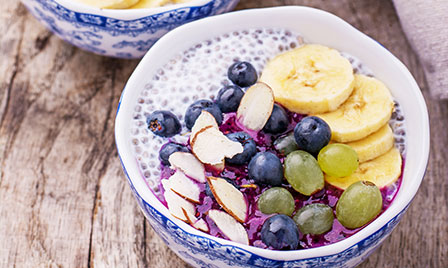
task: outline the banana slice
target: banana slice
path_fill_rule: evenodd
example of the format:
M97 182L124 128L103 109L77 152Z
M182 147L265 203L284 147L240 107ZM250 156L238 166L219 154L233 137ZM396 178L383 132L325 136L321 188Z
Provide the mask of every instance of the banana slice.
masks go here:
M99 8L110 9L124 9L129 8L139 2L139 0L78 0L78 1L87 5Z
M358 141L347 143L347 145L351 146L356 152L358 156L358 161L361 163L375 158L387 152L391 149L394 144L394 137L393 132L389 125L390 124L386 124L377 131L370 135L365 138Z
M394 105L392 97L387 87L380 81L376 79L362 75L355 75L355 88L352 94L344 104L335 111L323 114L316 115L328 123L332 131L332 140L344 143L362 139L378 130L387 123L391 116Z
M260 81L265 82L273 89L276 101L292 111L304 114L312 114L323 113L335 110L349 97L353 90L354 80L353 70L350 63L346 58L342 57L338 51L321 45L315 45L311 44L300 47L282 54L269 61L261 76Z
M152 8L157 7L158 7L171 3L171 1L169 0L137 0L138 3L130 8L131 9Z
M325 175L326 182L338 188L345 189L349 187L352 183L363 180L372 182L381 189L381 188L390 184L396 181L399 177L401 173L402 161L401 155L397 149L394 147L386 153L372 160L359 164L358 168L352 175L345 177L338 178Z

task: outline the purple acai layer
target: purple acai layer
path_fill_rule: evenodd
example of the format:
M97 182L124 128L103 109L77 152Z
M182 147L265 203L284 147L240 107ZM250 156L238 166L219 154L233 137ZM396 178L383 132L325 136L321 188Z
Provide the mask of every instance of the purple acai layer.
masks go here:
M271 216L263 214L257 207L257 201L262 192L271 187L267 187L254 185L248 177L247 165L241 166L226 165L225 169L219 173L214 170L207 170L206 175L232 179L236 184L244 195L248 204L248 216L246 222L242 225L246 228L249 238L250 245L263 248L267 248L265 244L261 241L260 232L262 226L265 220ZM278 152L275 148L273 144L275 140L279 135L272 135L261 132L257 132L249 131L240 126L237 122L235 113L225 114L223 123L219 129L225 134L242 131L246 132L255 140L257 147L257 151L263 152L268 151L275 153L283 162L285 156ZM282 186L292 194L295 200L295 211L306 205L314 203L320 203L328 205L332 208L335 216L336 205L343 191L328 184L320 191L310 196L305 196L297 192L285 180ZM363 228L352 229L348 229L341 225L335 217L332 229L326 233L321 235L304 235L300 234L300 248L312 248L331 244L342 240L354 234ZM200 197L200 204L196 206L197 213L196 217L206 221L210 229L209 234L216 237L225 238L225 236L207 215L207 212L211 209L223 209L213 198L206 195L203 190ZM402 175L396 182L389 186L380 189L383 197L383 207L380 215L390 206L398 191L402 180ZM292 131L294 126L305 116L289 112L290 124L286 133ZM168 178L175 172L168 167L161 164L161 180ZM402 171L405 162L403 157ZM160 200L165 206L167 202ZM202 191L205 185L200 185ZM161 185L158 186L163 189Z

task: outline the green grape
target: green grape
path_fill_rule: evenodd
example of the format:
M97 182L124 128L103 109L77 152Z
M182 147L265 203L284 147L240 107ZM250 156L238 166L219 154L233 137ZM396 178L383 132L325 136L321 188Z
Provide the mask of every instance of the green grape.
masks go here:
M300 150L296 151L292 152L286 157L284 165L285 165L284 172L285 177L292 187L301 194L309 196L318 191L324 188L324 177L322 172L316 160L312 155L307 152Z
M351 147L345 144L331 144L326 146L319 152L318 157L318 162L323 172L331 176L336 177L343 177L351 175L358 167L358 157L356 151Z
M343 193L339 199L336 208L336 216L339 222L344 226L351 229L357 228L362 226L374 219L380 212L382 208L382 202L383 202L381 193L378 187L371 182L365 181L359 181L350 185Z
M327 205L323 204L315 203L303 207L297 211L293 218L302 234L310 234L317 235L322 234L328 231L332 228L334 217L333 213L332 208Z
M295 140L293 131L285 136L282 136L278 138L274 141L274 146L277 151L284 155L287 155L293 151L298 150L298 146Z
M294 199L290 192L284 188L280 187L273 187L263 192L260 196L258 200L258 207L262 213L266 214L270 214L277 213L286 215L291 216L295 208L295 204Z

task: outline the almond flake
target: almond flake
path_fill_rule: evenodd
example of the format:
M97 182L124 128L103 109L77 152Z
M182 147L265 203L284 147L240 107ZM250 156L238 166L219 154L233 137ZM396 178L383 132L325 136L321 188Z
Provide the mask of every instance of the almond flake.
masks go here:
M261 130L265 125L270 117L273 109L274 101L274 95L272 90L266 83L258 82L250 87L243 96L237 111L237 120L245 127L250 130L257 131Z
M249 244L249 241L247 233L243 225L238 222L231 216L225 212L211 209L208 213L209 218L214 221L216 225L221 231L224 235L232 241L241 243L247 245Z
M191 131L190 140L193 140L196 135L200 130L205 128L211 126L218 129L218 125L214 116L210 113L204 110L203 110L199 116L196 120L193 126Z
M248 208L246 200L243 194L235 187L224 179L220 178L212 177L208 177L207 179L211 190L216 200L223 208L226 211L237 220L242 223L246 222Z
M168 180L162 180L162 184L165 190L164 195L165 200L168 206L168 209L173 216L183 221L188 223L189 219L195 218L196 209L193 204L181 197L173 191L171 189L170 184ZM184 215L190 215L187 217Z
M214 171L219 173L223 171L225 167L225 160L222 160L222 162L218 164L212 165L208 165L208 168L213 170Z
M176 152L171 154L169 158L169 162L174 169L182 171L186 175L191 178L201 183L205 183L206 179L205 178L205 168L203 165L193 154L185 152Z
M209 228L207 224L203 219L200 219L198 220L194 223L191 225L195 228L204 232L209 232Z
M226 157L231 158L235 155L243 152L243 146L238 142L233 141L226 137L219 129L213 127L209 127L199 131L191 142L192 151L197 158L203 163L213 165L221 164Z
M189 213L183 208L181 208L183 213L184 213L185 218L188 219L185 221L191 225L193 225L193 223L197 222L197 220L195 216L190 214L191 213Z
M169 182L171 190L187 200L195 203L199 203L200 188L197 184L187 177L186 177L184 173L178 171L169 178Z

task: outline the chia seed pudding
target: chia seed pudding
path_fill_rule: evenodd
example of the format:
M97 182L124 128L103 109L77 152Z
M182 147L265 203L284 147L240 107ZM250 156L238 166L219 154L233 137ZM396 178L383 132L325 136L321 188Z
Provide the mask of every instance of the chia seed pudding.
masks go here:
M267 62L279 54L304 45L307 41L298 34L284 29L249 29L225 34L199 43L169 59L157 71L142 90L134 109L131 137L133 152L143 178L152 191L165 206L164 189L161 182L171 177L176 172L159 160L159 152L163 145L169 142L180 144L190 149L189 139L190 133L184 123L185 111L190 104L199 99L208 99L215 100L218 89L231 84L227 76L227 70L234 62L243 61L249 62L256 68L259 78ZM206 169L206 176L223 177L232 180L245 197L248 205L248 216L246 221L242 224L247 232L250 245L263 248L269 248L260 238L260 231L265 220L271 216L262 213L256 205L261 193L270 187L256 185L248 176L247 165L240 166L226 165L222 173L212 169ZM296 211L308 204L321 203L330 206L335 214L337 203L343 191L327 183L323 189L309 196L303 195L293 189L284 179L281 187L287 189L294 197ZM320 235L300 234L299 249L310 248L331 244L349 237L364 227L349 229L343 226L335 216L331 230ZM168 138L164 138L153 134L148 128L146 119L154 110L167 110L172 112L182 124L181 134ZM260 132L250 133L256 144L257 152L271 151L278 156L283 164L286 155L276 149L274 143L277 138L292 131L294 127L305 115L288 111L289 123L288 130L279 135ZM211 209L223 210L221 205L212 197L205 193L206 184L199 184L201 192L199 204L195 204L197 219L202 219L207 223L210 235L223 238L228 238L216 225L206 213ZM406 149L404 119L400 105L396 102L389 124L393 131L396 147L401 152L403 170ZM395 182L380 189L383 200L381 213L389 207L400 187L402 174ZM236 121L236 113L225 113L219 129L222 133L227 134L244 130ZM352 66L355 74L373 76L372 72L357 59L345 52L340 52L342 56L348 59Z

